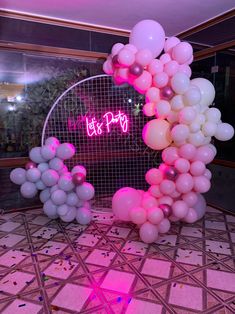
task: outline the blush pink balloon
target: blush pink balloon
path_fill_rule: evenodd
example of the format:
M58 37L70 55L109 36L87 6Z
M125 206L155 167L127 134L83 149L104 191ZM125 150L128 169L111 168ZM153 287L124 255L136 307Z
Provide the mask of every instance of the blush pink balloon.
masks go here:
M152 75L156 75L155 74L163 72L163 64L160 60L156 59L153 59L148 66L148 70Z
M153 85L158 88L162 88L166 86L168 83L169 79L168 75L164 72L160 72L162 73L158 73L154 75L153 80Z
M143 197L142 201L141 206L146 209L153 207L157 207L158 206L158 202L155 197L151 196L146 196L144 197Z
M159 101L160 99L160 90L158 88L154 87L150 87L147 91L145 95L146 99L146 102L155 102L155 103Z
M150 50L146 49L142 49L140 50L136 53L135 58L136 62L140 64L145 67L146 66L152 61L153 57L153 56Z
M183 201L179 201L181 200L174 202L173 206L172 204L173 215L181 219L185 217L188 213L189 208L187 204Z
M172 58L178 62L179 64L183 64L189 60L192 56L193 55L193 51L192 47L189 43L185 42L181 42L175 46L172 50Z
M181 158L180 158L176 160L174 164L175 168L181 173L187 173L189 171L190 167L190 163L187 159Z
M182 199L183 201L187 203L189 207L193 207L197 202L198 198L197 194L198 196L198 194L192 191L190 192L189 192L185 194L183 194Z
M175 188L175 186L174 182L170 180L164 179L160 184L160 190L162 194L169 195L174 192Z
M173 204L173 199L169 196L164 196L158 199L159 207L161 208L160 204L161 205L162 204L166 204L170 206Z
M179 148L179 155L183 158L190 160L192 160L194 157L196 153L197 149L191 144L185 144Z
M179 124L175 126L174 126L172 130L171 131L171 135L173 140L177 142L182 142L186 140L189 134L189 130L188 126L187 126L183 124Z
M117 44L114 44L111 51L112 55L113 56L117 55L122 48L124 48L124 44L120 43L115 43Z
M119 82L120 83L124 83L128 82L129 75L128 70L127 68L120 68L116 70L116 78Z
M120 50L118 54L118 61L120 65L127 67L133 64L135 60L135 56L133 52L131 50L124 48Z
M141 201L141 197L140 193L136 190L132 188L128 187L124 187L124 188L119 189L114 195L112 199L112 209L117 218L121 220L128 221L129 221L129 211L131 208L140 206Z
M141 240L145 243L152 243L156 241L158 236L158 228L154 225L149 222L145 222L140 228L140 236Z
M207 145L206 145L198 148L195 155L193 160L197 160L201 161L206 164L211 163L215 156L215 153L211 147Z
M133 223L138 224L142 224L146 222L147 218L147 214L145 209L141 207L134 207L130 209L129 214L130 219Z
M161 171L160 170L156 168L151 168L153 169L148 170L145 176L145 178L148 184L152 185L156 185L161 183L163 179L163 175Z
M176 190L172 193L171 197L175 199L178 199L180 197L181 193L180 193Z
M151 74L147 71L144 70L142 74L137 78L134 81L134 87L138 92L142 94L146 92L151 86L152 82L152 78Z
M169 165L173 165L176 159L177 160L179 158L178 151L179 150L175 147L167 147L169 148L165 148L162 153L162 158L165 163Z
M147 214L147 218L150 223L154 224L158 224L164 219L164 215L162 210L158 207L152 207L148 209Z
M170 77L171 77L177 72L179 68L179 64L175 61L174 60L170 61L164 65L164 72Z
M112 62L110 60L106 60L103 65L103 71L108 75L112 75L114 72L114 70Z
M170 225L171 227L170 221L166 218L164 218L158 225L158 229L159 233L167 233L170 229Z
M206 169L203 175L209 180L211 180L212 176L212 174L210 170L208 169Z
M206 211L206 201L204 197L200 194L198 194L198 198L197 203L193 206L195 207L193 207L197 214L197 218L198 220L202 218L204 215Z
M169 53L165 53L160 56L160 61L164 64L165 64L171 61L172 60L170 54Z
M211 186L211 184L209 180L204 176L196 176L198 177L194 177L194 190L198 193L204 193L208 192Z
M197 213L194 208L189 208L187 215L184 217L184 221L188 223L193 223L197 221L198 219Z
M194 185L194 181L192 176L188 173L182 173L184 174L180 174L176 181L176 185L177 191L184 194L189 192L193 189Z
M190 169L190 173L194 176L200 176L204 174L206 169L205 164L203 162L199 161L195 161L191 163Z
M180 43L180 39L176 37L169 37L165 42L164 49L165 53L171 53L173 48L174 47L178 44Z
M192 71L190 67L186 64L181 64L183 65L179 65L178 70L178 72L184 73L185 74L190 78L192 74Z
M155 104L151 102L147 103L143 106L143 112L145 116L150 117L151 117L155 115Z
M160 191L159 185L153 185L148 189L150 190L148 190L151 195L152 196L156 198L158 198L162 196L162 193Z

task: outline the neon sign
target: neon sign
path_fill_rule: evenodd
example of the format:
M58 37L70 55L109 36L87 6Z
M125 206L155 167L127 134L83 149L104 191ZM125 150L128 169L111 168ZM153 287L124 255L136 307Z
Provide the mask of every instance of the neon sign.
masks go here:
M104 133L110 133L112 128L112 125L119 125L123 133L127 133L129 124L129 121L126 114L125 114L119 110L117 114L116 115L111 112L106 112L103 116L99 121L94 117L91 118L86 116L79 117L75 120L69 117L68 120L68 130L71 131L76 131L76 129L80 129L82 124L85 122L87 135L90 137L102 135Z

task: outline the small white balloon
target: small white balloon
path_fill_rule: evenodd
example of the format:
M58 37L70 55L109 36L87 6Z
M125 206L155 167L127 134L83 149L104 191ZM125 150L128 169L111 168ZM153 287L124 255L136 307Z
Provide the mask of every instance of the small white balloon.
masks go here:
M40 191L40 195L39 197L41 202L44 203L48 200L50 199L50 197L51 193L50 195L50 190L51 189L48 188L44 189L41 193Z
M76 219L79 224L85 225L90 223L92 219L92 215L90 210L89 209L85 207L82 207L78 209L76 215Z
M46 215L50 218L55 219L53 218L57 217L57 207L51 200L50 198L49 200L48 200L44 203L43 210Z
M44 159L46 160L50 160L54 158L56 154L56 150L55 146L49 145L46 145L42 146L41 150L41 154Z
M59 179L59 175L58 174L55 170L51 169L49 169L42 173L41 178L42 181L46 186L51 187L57 183Z
M217 127L215 134L215 138L221 141L227 141L231 139L234 135L234 129L230 124L226 123L220 123Z
M215 108L208 108L210 109L206 110L205 115L206 119L211 122L214 123L218 123L220 121L221 117L221 113L219 109Z
M195 133L191 133L188 138L188 142L193 145L197 147L202 145L204 142L205 138L202 132L200 131L199 131Z
M67 175L65 174L61 176L58 182L58 184L59 188L67 192L73 190L73 189L75 186L73 182L72 177L71 175Z
M21 185L26 182L26 170L22 168L17 168L13 170L12 170L10 174L10 180L14 183L20 185Z
M59 171L61 171L63 169L64 165L63 161L59 158L52 158L54 159L50 160L49 165L50 168L58 172Z
M42 156L41 153L41 147L35 147L31 149L29 155L30 158L33 162L38 163L42 163L46 161Z
M38 180L35 184L37 189L39 190L43 190L46 189L46 185L40 180Z
M189 77L185 74L181 72L178 72L172 77L171 82L171 86L174 91L178 94L183 94L187 91L189 87L190 81Z
M184 104L183 100L182 95L177 95L173 97L170 102L171 104L171 109L174 111L178 111L184 108Z
M202 131L205 136L209 136L211 137L215 135L217 128L217 124L209 121L207 121L202 127Z
M76 207L69 207L69 208L68 212L64 215L61 215L60 217L62 221L67 222L71 222L75 219L77 212L77 211Z
M197 113L195 111L192 107L186 107L182 109L179 113L179 122L184 124L188 124L192 123L195 118Z
M197 86L193 86L191 85L188 90L187 90L183 96L183 98L185 105L189 106L193 106L199 104L201 99L201 95L200 90Z
M26 177L28 181L35 183L36 182L40 179L41 175L41 173L39 169L35 168L30 168L32 169L28 169L26 173Z
M23 197L28 198L33 198L37 193L37 189L34 183L26 181L26 182L21 185L20 191Z
M56 156L64 160L67 159L69 159L73 157L75 153L75 149L74 145L73 145L69 143L64 143L59 145L56 152Z
M72 193L68 193L67 196L66 203L70 206L77 206L78 200L79 200L77 194L74 192L70 192Z
M76 191L78 198L85 201L90 200L94 197L94 195L95 191L93 185L87 182L84 182L84 183L78 186L77 185Z
M49 167L48 163L44 163L46 162L42 163L39 163L37 167L40 171L42 173L49 169Z
M51 194L51 199L55 205L61 205L65 203L67 198L67 194L62 190L59 189L55 191Z
M58 139L54 137L50 137L46 139L45 144L46 145L50 145L55 147L56 149L60 144L60 143Z
M76 165L75 168L74 166L71 172L72 175L76 173L80 173L84 174L85 177L87 173L86 170L86 168L84 166L80 165Z
M57 213L59 216L63 216L67 214L69 210L69 206L67 204L63 204L63 205L58 206L57 211Z

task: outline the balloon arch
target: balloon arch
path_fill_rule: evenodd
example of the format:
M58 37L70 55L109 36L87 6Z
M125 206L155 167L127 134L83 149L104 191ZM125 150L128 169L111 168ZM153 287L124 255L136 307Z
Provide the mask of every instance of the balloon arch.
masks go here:
M210 143L212 137L225 142L234 136L234 130L232 126L221 121L221 114L219 110L212 106L215 95L215 89L211 82L203 78L190 79L192 73L190 66L193 60L193 49L189 43L180 41L177 37L171 37L165 40L165 32L160 24L152 20L143 20L135 25L131 32L129 44L124 45L120 43L115 44L103 67L105 73L112 76L116 85L130 84L146 100L143 107L135 108L138 112L142 111L146 118L145 125L139 124L135 131L147 146L150 152L156 152L162 149L162 162L159 167L153 166L146 173L145 178L148 185L147 191L130 187L122 187L114 195L112 201L112 209L118 219L132 222L138 225L142 241L149 243L156 242L159 233L168 233L172 222L181 220L187 223L193 223L205 215L206 203L202 194L210 189L211 172L206 167L214 158L216 154L216 148ZM30 152L30 161L26 166L26 170L19 168L11 171L11 180L15 183L21 185L21 192L24 197L32 197L41 189L40 198L44 205L44 212L51 218L59 217L65 221L71 221L75 219L82 224L88 224L91 220L91 215L89 202L94 195L94 187L86 181L86 168L73 163L71 173L63 162L75 156L75 147L69 143L60 143L55 137L51 137L42 142L43 146L34 148ZM118 127L117 139L128 131L128 115L119 110L113 114L114 107L102 114L102 119L97 121L95 117L85 117L87 135L91 138L99 137L105 132L110 134L110 127ZM54 128L63 120L63 105L60 117L55 114L51 122ZM88 94L82 96L86 102L94 105L90 98L88 86ZM67 99L64 105L64 111L72 103L74 98ZM73 130L79 121L71 121L69 127ZM67 128L59 139L66 139ZM99 94L104 93L103 86L98 86ZM46 132L46 126L43 132L43 139ZM134 105L130 101L129 108Z

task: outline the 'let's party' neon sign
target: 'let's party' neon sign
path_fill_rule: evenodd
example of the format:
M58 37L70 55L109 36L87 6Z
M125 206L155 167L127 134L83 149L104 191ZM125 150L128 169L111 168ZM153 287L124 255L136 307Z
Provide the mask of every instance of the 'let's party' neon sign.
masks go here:
M102 135L104 133L110 133L113 125L119 125L123 133L127 133L129 125L129 121L126 114L125 114L119 110L117 114L113 114L113 112L106 112L103 116L99 121L94 117L91 118L86 116L81 118L80 120L85 122L87 135L90 137ZM79 128L79 123L80 123L79 119L75 120L72 118L68 118L68 130L70 131L74 131Z

